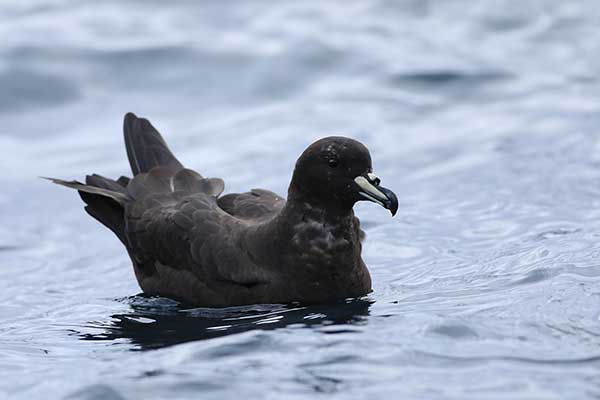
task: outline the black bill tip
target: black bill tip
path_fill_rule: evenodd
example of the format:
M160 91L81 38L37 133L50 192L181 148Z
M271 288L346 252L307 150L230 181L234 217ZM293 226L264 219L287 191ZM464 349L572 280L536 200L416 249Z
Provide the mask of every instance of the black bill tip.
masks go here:
M379 186L378 189L386 196L387 200L383 201L384 207L390 211L393 217L394 216L395 216L397 212L399 206L397 197L394 192L386 188Z

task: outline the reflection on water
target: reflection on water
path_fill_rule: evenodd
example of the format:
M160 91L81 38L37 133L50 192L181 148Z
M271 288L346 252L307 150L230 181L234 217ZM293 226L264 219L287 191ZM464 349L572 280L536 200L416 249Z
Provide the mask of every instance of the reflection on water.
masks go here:
M204 308L184 309L176 302L168 299L147 297L140 295L125 300L131 307L130 312L111 315L109 322L102 323L91 323L85 328L92 328L100 332L90 333L75 332L82 340L97 341L111 341L125 338L137 346L131 349L150 350L192 341L203 340L254 330L273 330L288 327L297 329L324 326L341 326L334 329L328 328L327 333L351 332L354 324L364 323L369 311L370 301L359 299L348 300L339 304L309 306L295 305L259 305L218 309L208 309Z

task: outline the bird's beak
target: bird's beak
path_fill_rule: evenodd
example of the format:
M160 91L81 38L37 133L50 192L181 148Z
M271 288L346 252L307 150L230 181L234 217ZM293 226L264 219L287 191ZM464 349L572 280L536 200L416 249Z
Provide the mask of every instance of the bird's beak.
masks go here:
M359 188L359 193L364 199L376 203L389 210L393 217L396 213L398 208L398 201L396 195L390 190L379 185L380 179L375 175L369 172L368 174L359 176L354 179Z

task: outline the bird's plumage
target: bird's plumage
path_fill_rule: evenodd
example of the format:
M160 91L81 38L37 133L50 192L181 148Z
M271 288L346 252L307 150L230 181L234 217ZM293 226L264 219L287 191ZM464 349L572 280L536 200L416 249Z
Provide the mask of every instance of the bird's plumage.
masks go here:
M125 246L131 258L137 279L144 292L175 298L194 305L218 307L234 305L299 301L313 303L364 295L371 290L370 276L361 256L361 233L358 220L352 212L352 205L361 198L351 178L371 172L370 157L367 150L358 142L345 138L329 138L310 146L297 163L287 200L267 190L254 189L246 193L222 195L224 184L220 178L205 178L195 171L186 168L176 159L157 130L147 120L128 113L124 122L125 144L134 178L123 177L114 180L97 175L87 176L85 183L52 179L56 183L78 190L89 214L113 231ZM327 194L320 193L318 185L329 184L333 189Z

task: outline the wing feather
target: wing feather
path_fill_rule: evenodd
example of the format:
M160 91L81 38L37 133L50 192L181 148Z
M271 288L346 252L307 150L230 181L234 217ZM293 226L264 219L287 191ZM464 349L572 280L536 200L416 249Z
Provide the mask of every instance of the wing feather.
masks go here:
M285 199L270 191L262 189L252 189L250 192L229 194L219 198L218 203L221 208L230 215L243 219L254 219L270 217L281 210L285 204Z

